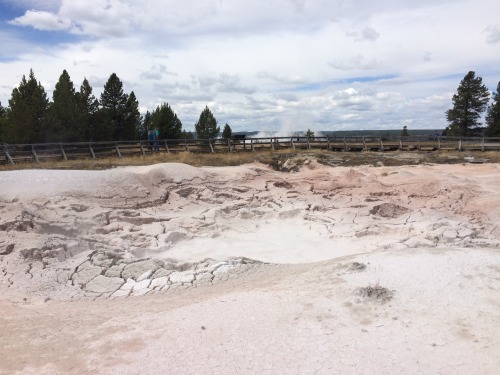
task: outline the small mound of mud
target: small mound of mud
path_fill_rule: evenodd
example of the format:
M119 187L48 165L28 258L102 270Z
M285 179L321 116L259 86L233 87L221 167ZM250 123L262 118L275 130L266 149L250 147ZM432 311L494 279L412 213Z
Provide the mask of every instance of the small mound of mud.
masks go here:
M379 285L369 285L369 286L356 289L356 293L362 297L367 298L378 301L383 303L393 298L393 292L386 288Z
M405 207L390 203L385 203L375 206L370 210L370 214L388 218L396 218L407 213L409 210Z
M294 186L290 183L286 181L277 181L279 182L275 182L273 185L278 188L292 189Z
M176 193L177 194L183 198L187 198L187 197L196 193L198 193L198 189L197 189L193 187L187 187L189 188L185 188L177 190Z
M14 249L15 245L16 244L8 244L5 249L1 251L0 250L0 255L8 255L12 253Z

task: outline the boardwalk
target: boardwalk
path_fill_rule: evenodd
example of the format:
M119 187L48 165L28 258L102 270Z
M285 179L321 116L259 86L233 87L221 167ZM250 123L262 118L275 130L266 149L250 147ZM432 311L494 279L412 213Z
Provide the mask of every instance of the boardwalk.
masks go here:
M38 163L44 160L93 159L107 157L119 157L139 155L147 156L156 152L163 153L193 152L198 153L216 153L239 152L270 151L286 149L295 150L320 149L331 151L349 151L353 152L372 151L394 151L398 150L419 151L449 150L466 151L500 151L500 137L495 138L487 137L446 137L434 139L427 137L386 138L382 137L367 137L363 136L335 137L331 136L310 138L296 137L247 138L243 139L191 139L187 140L173 139L157 140L155 145L143 140L131 141L95 142L61 143L23 144L4 144L0 146L0 164L15 164L21 162L31 162Z

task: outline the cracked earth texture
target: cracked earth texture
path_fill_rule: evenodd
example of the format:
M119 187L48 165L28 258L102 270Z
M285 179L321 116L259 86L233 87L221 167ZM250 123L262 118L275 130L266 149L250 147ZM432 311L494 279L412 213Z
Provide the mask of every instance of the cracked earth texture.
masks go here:
M232 374L236 373L303 374L496 374L500 364L500 293L500 165L428 165L385 167L336 167L321 165L312 158L286 161L298 172L284 173L259 164L219 168L196 168L180 164L120 168L104 171L59 171L37 170L1 172L0 179L0 374L180 374Z

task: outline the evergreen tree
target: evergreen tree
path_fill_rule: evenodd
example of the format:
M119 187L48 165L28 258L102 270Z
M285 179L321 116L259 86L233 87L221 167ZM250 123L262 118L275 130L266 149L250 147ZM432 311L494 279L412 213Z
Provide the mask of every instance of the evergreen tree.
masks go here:
M222 134L222 138L226 139L230 139L232 136L232 130L230 126L226 123L223 130Z
M493 94L493 103L488 107L486 119L487 129L487 136L500 136L500 80L497 85L497 92Z
M99 103L92 92L92 88L85 77L81 86L80 85L80 90L76 95L81 118L81 126L79 130L81 140L89 141L96 140L101 140L97 127L97 116L99 109ZM107 136L103 137L102 140L111 139L111 131Z
M125 121L122 138L128 140L133 140L137 139L140 128L142 123L142 119L139 110L139 104L137 100L134 92L132 91L127 99L126 106Z
M105 134L107 133L109 128L112 129L113 138L116 140L124 139L127 134L126 127L127 107L128 95L124 94L123 89L123 85L121 81L114 72L112 73L104 87L103 93L101 94L100 101L102 108L102 117L105 122L101 125L108 129L103 129Z
M407 126L403 126L403 129L401 133L401 137L408 137L409 135L407 128Z
M18 87L13 89L9 105L6 130L6 139L11 143L28 143L41 142L45 141L45 118L47 114L49 103L44 87L36 79L33 71L31 68L28 81L24 74Z
M64 70L55 86L53 93L53 101L49 106L47 126L46 141L51 142L72 141L76 141L80 140L80 131L82 118L74 86L67 71Z
M4 133L3 133L5 128L7 113L7 111L2 105L0 101L0 143L4 142Z
M140 126L138 130L138 135L139 139L147 139L148 137L148 130L152 129L151 126L151 112L147 111L142 120Z
M185 130L183 130L180 137L182 139L194 139L194 133L190 131L188 132Z
M308 129L306 133L305 134L306 138L310 140L310 139L314 139L314 132L309 129Z
M485 109L489 100L489 93L486 87L482 82L482 77L475 77L475 71L469 71L460 84L455 95L454 93L452 100L453 104L453 108L446 111L447 120L450 124L448 134L458 136L468 136L472 134L473 130L482 124L478 121Z
M217 121L207 106L201 113L198 121L195 125L195 129L199 139L203 139L216 138L220 132L220 129L217 125Z
M159 128L159 135L160 139L179 139L181 135L182 128L182 124L181 122L171 108L168 103L163 103L154 110L151 115L151 128Z

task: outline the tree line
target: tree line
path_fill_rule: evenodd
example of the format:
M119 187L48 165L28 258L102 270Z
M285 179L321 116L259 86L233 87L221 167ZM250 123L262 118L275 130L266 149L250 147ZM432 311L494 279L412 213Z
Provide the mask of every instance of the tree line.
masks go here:
M221 134L216 118L206 105L195 125L195 133L183 131L181 121L168 103L164 103L142 116L139 111L139 103L133 91L125 94L122 82L115 73L111 74L98 100L94 95L92 88L86 77L77 91L67 71L63 71L56 84L50 101L45 90L31 69L28 78L23 75L19 86L13 89L8 107L4 108L0 102L0 142L13 143L30 143L128 140L147 139L149 130L158 129L159 139L180 139L197 137L201 139L215 138ZM492 103L488 105L491 95L480 77L475 75L475 71L469 71L461 81L456 92L452 98L453 107L445 112L449 125L446 129L446 134L452 136L472 136L477 135L500 136L500 81L497 86L497 91L492 94ZM227 122L222 131L222 138L230 138L233 132ZM482 127L480 120L486 110L486 126Z
M147 111L143 117L140 113L138 101L134 92L126 93L123 89L123 84L116 74L112 73L106 83L99 99L95 97L91 86L85 77L78 91L67 71L63 71L56 84L50 101L44 88L31 69L28 78L23 75L19 86L13 89L9 105L5 109L0 102L0 142L13 143L30 143L129 140L146 139L149 131L157 128L160 139L205 138L214 138L219 135L220 129L214 116L208 106L201 112L199 120L195 125L196 135L182 129L182 123L168 103L161 104L151 112ZM222 136L230 139L232 133L230 126L226 123Z

